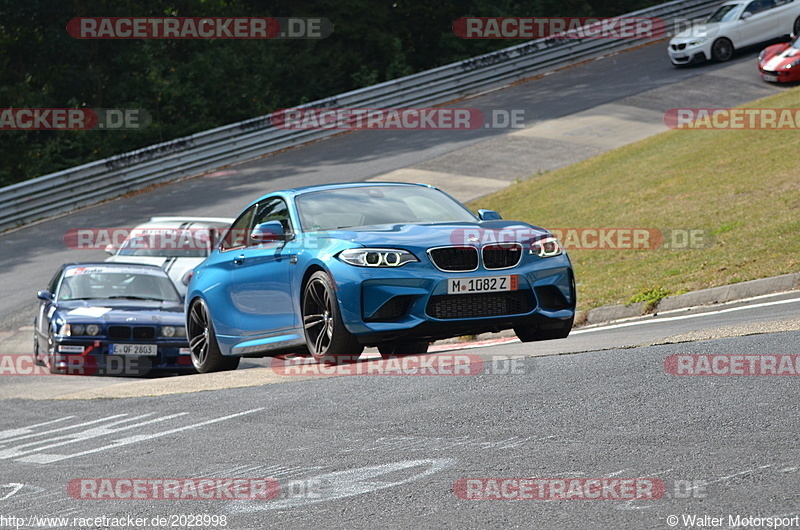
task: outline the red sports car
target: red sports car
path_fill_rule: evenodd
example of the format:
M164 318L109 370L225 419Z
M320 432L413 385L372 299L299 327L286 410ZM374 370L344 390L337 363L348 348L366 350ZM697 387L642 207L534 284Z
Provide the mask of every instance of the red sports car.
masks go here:
M771 82L791 82L800 81L800 37L796 36L789 42L773 45L766 48L759 55L759 70L763 80Z

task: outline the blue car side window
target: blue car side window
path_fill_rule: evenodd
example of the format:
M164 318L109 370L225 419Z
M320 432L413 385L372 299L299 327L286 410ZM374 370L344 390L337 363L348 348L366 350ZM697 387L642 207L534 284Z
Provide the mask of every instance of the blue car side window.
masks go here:
M288 209L286 204L283 199L277 197L264 200L259 203L256 210L255 217L251 226L255 227L260 224L272 221L279 221L283 226L284 231L287 235L293 232ZM249 232L247 246L251 246L259 244L249 240Z
M220 244L220 250L225 251L245 246L251 226L251 221L256 208L256 204L246 210L240 217L236 219L224 237Z

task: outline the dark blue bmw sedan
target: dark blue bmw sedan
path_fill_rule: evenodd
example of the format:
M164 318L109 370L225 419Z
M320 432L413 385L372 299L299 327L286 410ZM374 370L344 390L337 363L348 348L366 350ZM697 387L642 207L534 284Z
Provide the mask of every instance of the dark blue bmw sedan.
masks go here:
M545 229L520 222L502 220L497 212L481 209L477 215L445 193L428 185L393 183L348 183L284 190L261 197L246 208L211 255L195 269L186 297L187 328L193 364L201 373L236 368L241 356L267 355L306 350L321 363L357 359L365 346L376 346L384 357L425 353L431 340L513 328L523 342L567 337L572 327L576 302L574 277L570 261L555 237Z
M97 374L114 375L143 375L154 370L184 373L195 373L190 359L183 315L183 301L166 272L158 266L118 263L75 263L62 265L51 280L47 290L38 291L39 306L34 324L34 363L48 367L51 373L83 375Z

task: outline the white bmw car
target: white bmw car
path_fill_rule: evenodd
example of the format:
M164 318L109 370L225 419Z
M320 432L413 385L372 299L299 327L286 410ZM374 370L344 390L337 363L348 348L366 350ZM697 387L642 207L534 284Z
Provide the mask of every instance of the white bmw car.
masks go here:
M198 217L152 217L149 222L137 226L132 230L119 248L108 246L105 250L113 255L105 261L157 265L165 270L181 295L185 294L190 274L195 267L205 260L216 245L221 236L227 231L234 219L230 218Z
M672 63L677 66L705 60L727 61L732 57L734 50L781 37L787 35L800 33L800 0L738 0L723 3L705 21L679 33L670 40L667 51Z

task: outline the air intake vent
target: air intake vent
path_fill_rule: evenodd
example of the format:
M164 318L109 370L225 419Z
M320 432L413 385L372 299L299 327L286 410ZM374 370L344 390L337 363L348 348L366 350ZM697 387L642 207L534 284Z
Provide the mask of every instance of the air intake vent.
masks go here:
M531 311L531 305L525 291L515 291L513 292L485 293L450 295L440 295L431 297L426 309L427 314L435 318L444 319L478 318L519 314Z

